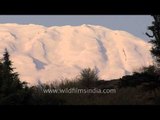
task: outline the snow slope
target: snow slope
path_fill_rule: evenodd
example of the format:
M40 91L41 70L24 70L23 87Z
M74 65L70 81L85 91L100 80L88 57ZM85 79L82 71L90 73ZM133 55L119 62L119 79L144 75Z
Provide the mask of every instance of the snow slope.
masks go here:
M143 40L132 35L124 31L114 30L109 29L101 26L92 25L70 26L58 26L46 27L38 25L31 24L27 25L11 24L0 24L0 56L3 52L6 47L10 53L12 61L13 61L17 71L20 73L21 80L29 82L31 84L36 84L38 79L42 82L48 82L58 80L62 78L72 78L79 74L80 70L84 68L89 67L93 68L96 67L99 71L99 77L105 80L119 78L127 74L132 74L133 71L141 67L146 66L152 64L152 58L150 52L151 45Z

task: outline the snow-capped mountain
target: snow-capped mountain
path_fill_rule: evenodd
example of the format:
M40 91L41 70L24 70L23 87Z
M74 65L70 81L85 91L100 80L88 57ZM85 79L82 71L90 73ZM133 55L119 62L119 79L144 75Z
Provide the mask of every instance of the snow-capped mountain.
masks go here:
M139 68L152 64L152 58L150 52L151 45L143 40L134 36L128 32L116 30L112 30L101 26L92 25L70 26L58 26L46 27L38 25L31 24L27 25L11 24L0 24L0 58L5 48L7 48L11 56L12 61L14 66L19 73L21 80L29 82L31 84L37 83L37 79L43 82L49 82L62 79L63 78L73 78L77 76L82 69L88 67L92 68L96 67L98 69L100 78L107 80L112 79L119 78L127 74L132 74L132 72Z

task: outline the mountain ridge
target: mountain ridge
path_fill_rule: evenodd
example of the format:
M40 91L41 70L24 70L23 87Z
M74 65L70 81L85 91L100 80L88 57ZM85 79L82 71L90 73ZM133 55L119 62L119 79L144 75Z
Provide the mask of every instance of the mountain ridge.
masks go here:
M101 26L96 25L84 24L80 26L72 26L68 25L64 26L53 26L47 27L40 25L29 24L23 25L7 23L8 24L0 24L0 40L2 44L0 44L0 53L3 54L5 47L9 50L15 66L20 74L21 79L28 82L32 84L36 83L38 79L43 82L55 81L57 79L70 78L74 77L78 74L80 70L86 67L97 68L102 79L114 79L119 78L127 74L131 74L134 70L142 67L151 65L153 62L153 60L150 53L151 45L143 40L125 31L116 30L112 30Z

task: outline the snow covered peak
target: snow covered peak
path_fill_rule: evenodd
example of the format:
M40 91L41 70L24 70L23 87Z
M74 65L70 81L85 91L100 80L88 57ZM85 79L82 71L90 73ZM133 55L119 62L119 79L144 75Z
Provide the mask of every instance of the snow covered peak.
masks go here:
M21 80L26 81L32 84L36 83L38 79L44 82L59 80L62 78L72 78L79 74L80 70L87 67L96 68L100 71L99 74L100 78L107 80L112 79L119 78L127 74L132 74L132 72L139 68L152 64L152 58L150 52L151 45L143 40L127 32L118 30L113 30L106 28L102 26L84 24L80 26L55 26L47 27L40 25L28 24L30 25L8 24L0 24L0 57L6 47L9 51L13 62L16 69L20 74Z

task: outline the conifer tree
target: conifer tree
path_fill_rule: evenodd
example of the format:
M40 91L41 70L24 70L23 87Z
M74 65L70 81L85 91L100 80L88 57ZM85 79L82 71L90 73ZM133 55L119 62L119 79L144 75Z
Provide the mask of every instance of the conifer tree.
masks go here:
M11 93L16 92L16 90L17 90L22 88L22 84L20 82L18 75L18 73L13 71L14 69L12 66L12 62L11 62L9 53L8 52L6 48L5 51L3 55L3 59L2 63L3 61L2 65L3 71L2 77L4 78L2 78L3 84L2 88L3 92L7 95Z
M0 64L0 104L25 104L29 101L26 101L29 99L30 95L31 95L26 83L25 82L21 82L20 80L17 72L14 72L14 68L13 67L11 59L10 61L10 56L7 50L6 48L4 53L2 60Z
M2 67L2 63L0 59L0 89L2 85L2 74L3 70Z
M151 50L151 52L157 63L158 67L160 67L160 15L152 15L154 19L154 21L153 21L151 26L148 27L148 31L149 29L152 33L152 35L151 35L147 33L145 34L149 37L152 38L150 41L151 44L152 42L153 46Z

